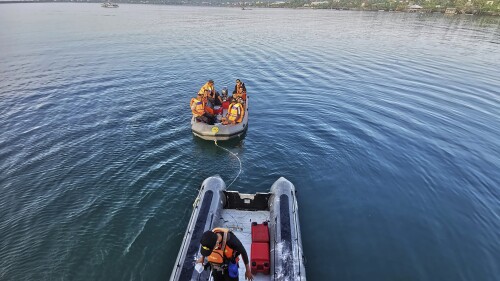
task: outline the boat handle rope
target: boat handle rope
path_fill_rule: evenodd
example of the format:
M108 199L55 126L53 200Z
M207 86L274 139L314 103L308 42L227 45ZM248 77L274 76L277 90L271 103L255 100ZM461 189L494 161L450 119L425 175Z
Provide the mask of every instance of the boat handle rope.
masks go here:
M227 149L217 144L217 140L215 139L214 141L216 146L227 151L228 152L238 159L239 163L239 171L235 178L234 177L233 181L226 187L229 188L239 176L242 170L242 166L240 158L234 153Z

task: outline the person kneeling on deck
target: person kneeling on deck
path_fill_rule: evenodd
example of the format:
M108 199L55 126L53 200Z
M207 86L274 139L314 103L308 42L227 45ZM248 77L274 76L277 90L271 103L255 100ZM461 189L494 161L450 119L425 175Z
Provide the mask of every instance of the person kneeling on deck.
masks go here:
M245 266L245 279L253 280L247 252L239 239L232 232L225 228L216 228L211 231L204 232L200 240L201 246L200 252L202 256L198 259L197 263L204 263L205 256L210 264L214 281L238 281L238 265L239 255L242 256Z
M222 119L222 124L226 125L229 124L236 124L240 123L243 119L244 115L243 101L241 98L237 99L232 98L231 103L228 108L228 112L226 117Z
M206 111L208 108L206 105L206 96L205 98L203 94L198 93L197 97L196 98L192 98L190 104L192 112L192 113L195 117L197 121L206 123L210 125L213 125L215 121L215 117L211 114Z

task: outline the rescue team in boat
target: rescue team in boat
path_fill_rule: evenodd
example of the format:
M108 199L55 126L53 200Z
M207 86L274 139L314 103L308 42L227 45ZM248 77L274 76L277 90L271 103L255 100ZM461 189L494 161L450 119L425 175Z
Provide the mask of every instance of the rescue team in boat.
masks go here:
M208 262L204 267L211 267L212 275L215 281L234 281L238 280L238 267L239 255L242 256L245 266L245 280L254 280L251 270L248 255L240 240L232 232L225 228L214 228L213 230L204 232L200 241L201 247L200 252L202 256L196 261L203 266L205 258L206 258Z
M210 80L201 87L197 94L197 97L191 99L190 104L191 110L197 121L212 125L218 121L224 125L232 125L240 123L243 119L245 112L244 106L245 104L247 94L245 84L238 78L233 92L232 97L228 97L227 89L225 87L222 91L222 96L215 90L214 81ZM227 109L227 115L218 120L215 115L222 115L224 109Z

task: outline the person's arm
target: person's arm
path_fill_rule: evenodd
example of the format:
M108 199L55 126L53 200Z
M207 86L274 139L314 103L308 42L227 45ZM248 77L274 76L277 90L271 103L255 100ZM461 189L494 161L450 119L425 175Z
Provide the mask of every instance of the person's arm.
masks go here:
M245 265L249 265L249 260L248 255L244 247L239 239L238 239L231 231L229 239L227 242L227 243L231 248L239 253L242 257Z
M245 279L249 280L253 280L253 275L252 275L249 261L247 252L246 251L240 240L231 232L230 235L229 239L227 243L231 248L237 252L242 256L245 267L246 272L245 273Z

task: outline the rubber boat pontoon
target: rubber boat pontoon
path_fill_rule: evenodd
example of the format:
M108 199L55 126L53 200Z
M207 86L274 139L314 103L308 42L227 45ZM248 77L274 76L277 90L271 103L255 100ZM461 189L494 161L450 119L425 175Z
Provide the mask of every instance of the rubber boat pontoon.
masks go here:
M198 196L193 205L194 209L190 220L169 281L207 280L212 280L209 269L199 273L195 269L195 261L200 255L200 240L203 233L216 227L228 228L237 236L247 251L255 281L266 280L293 281L300 280L305 281L306 277L298 214L298 207L293 184L281 176L272 186L269 193L243 194L233 191L226 191L224 181L218 176L213 176L204 180ZM268 252L262 252L261 241L257 241L256 229L262 230L264 225L266 231ZM241 258L239 264L239 280L245 280L245 267Z
M234 125L224 125L218 121L214 125L210 125L203 122L198 122L194 116L193 116L191 120L192 130L193 134L203 139L208 140L228 140L241 137L245 134L248 128L248 109L249 99L247 96L245 104L245 113L242 122ZM222 116L226 116L227 112L227 108L224 108L223 111Z

